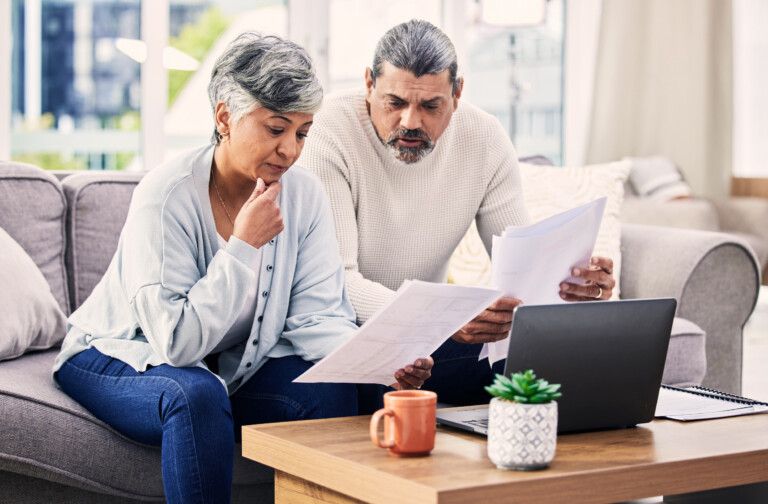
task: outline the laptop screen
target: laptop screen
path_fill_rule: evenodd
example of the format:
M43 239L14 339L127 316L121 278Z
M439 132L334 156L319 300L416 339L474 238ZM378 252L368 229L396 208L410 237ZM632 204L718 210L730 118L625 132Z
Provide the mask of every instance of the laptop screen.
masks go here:
M515 309L504 375L533 369L537 376L553 383L561 383L563 396L558 399L558 432L562 433L633 426L653 419L663 372L676 303L672 298L571 303L533 306L522 305ZM487 408L477 414L487 417ZM464 427L477 431L471 424Z

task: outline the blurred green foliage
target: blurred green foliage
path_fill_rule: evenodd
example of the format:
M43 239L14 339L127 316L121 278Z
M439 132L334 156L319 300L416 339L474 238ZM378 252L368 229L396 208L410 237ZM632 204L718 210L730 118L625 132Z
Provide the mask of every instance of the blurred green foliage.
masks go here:
M178 36L169 38L169 45L185 53L199 61L203 60L213 45L228 27L231 21L217 7L209 7L200 17L196 23L184 25ZM178 70L168 70L168 107L172 105L188 80L194 72Z
M195 23L184 25L178 36L169 38L169 45L182 51L199 61L203 60L212 47L230 24L231 20L215 7L211 7L204 11ZM89 154L81 154L46 152L24 152L11 155L14 161L32 164L48 170L84 170L90 168ZM119 115L103 118L100 125L105 129L124 131L139 131L141 126L140 112L133 110L129 110ZM177 70L168 70L168 108L172 105L194 72ZM100 161L108 169L124 170L136 156L136 152L118 152L116 153L105 153ZM26 131L34 131L51 130L56 128L56 117L51 113L45 113L35 123L23 126Z

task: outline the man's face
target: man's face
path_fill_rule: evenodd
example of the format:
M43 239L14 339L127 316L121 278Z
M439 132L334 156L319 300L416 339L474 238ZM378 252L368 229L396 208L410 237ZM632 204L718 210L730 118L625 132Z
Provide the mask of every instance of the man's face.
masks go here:
M435 143L447 127L456 108L461 94L461 84L454 94L448 69L438 74L425 74L417 79L411 72L396 67L385 61L374 85L370 68L366 70L367 104L372 123L379 138L398 160L407 163L415 163L432 151Z

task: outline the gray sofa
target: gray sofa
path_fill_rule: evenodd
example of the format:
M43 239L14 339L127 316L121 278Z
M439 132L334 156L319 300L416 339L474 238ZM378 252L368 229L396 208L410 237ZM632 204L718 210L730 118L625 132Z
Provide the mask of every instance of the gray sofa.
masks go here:
M708 198L688 198L669 201L659 201L635 195L629 183L625 188L625 197L621 212L621 222L627 224L635 224L722 232L739 236L751 246L759 261L761 271L768 272L768 199L752 197Z
M163 501L159 449L127 440L53 386L49 373L58 350L51 349L0 362L0 503L40 502L115 503ZM664 382L682 384L698 383L736 393L741 391L742 328L755 305L760 278L754 255L744 241L725 234L626 225L622 237L623 248L622 293L625 298L671 296L679 299L678 315L693 322L706 331L706 349L702 335L682 334L671 340ZM41 270L65 313L69 313L83 302L105 270L115 248L134 188L140 178L139 174L107 172L77 173L60 179L31 165L0 162L0 225L22 246ZM236 455L233 494L233 502L269 502L273 501L272 471Z

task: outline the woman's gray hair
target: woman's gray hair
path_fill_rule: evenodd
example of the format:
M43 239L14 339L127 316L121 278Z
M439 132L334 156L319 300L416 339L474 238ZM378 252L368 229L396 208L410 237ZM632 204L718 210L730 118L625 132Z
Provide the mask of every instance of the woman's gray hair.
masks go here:
M254 32L245 32L232 41L215 63L208 88L209 99L215 113L216 106L220 101L226 104L232 123L260 106L278 113L289 113L293 112L314 113L320 108L323 96L323 89L316 75L315 68L307 52L297 44L276 36L263 36ZM212 142L218 145L221 136L215 127Z
M452 83L452 93L456 94L461 82L461 77L458 77L458 65L455 49L449 38L439 29L427 21L419 20L412 20L396 26L387 31L378 42L375 50L371 75L374 85L377 76L381 75L383 62L386 61L396 67L413 73L417 78L427 74L439 74L447 69Z

